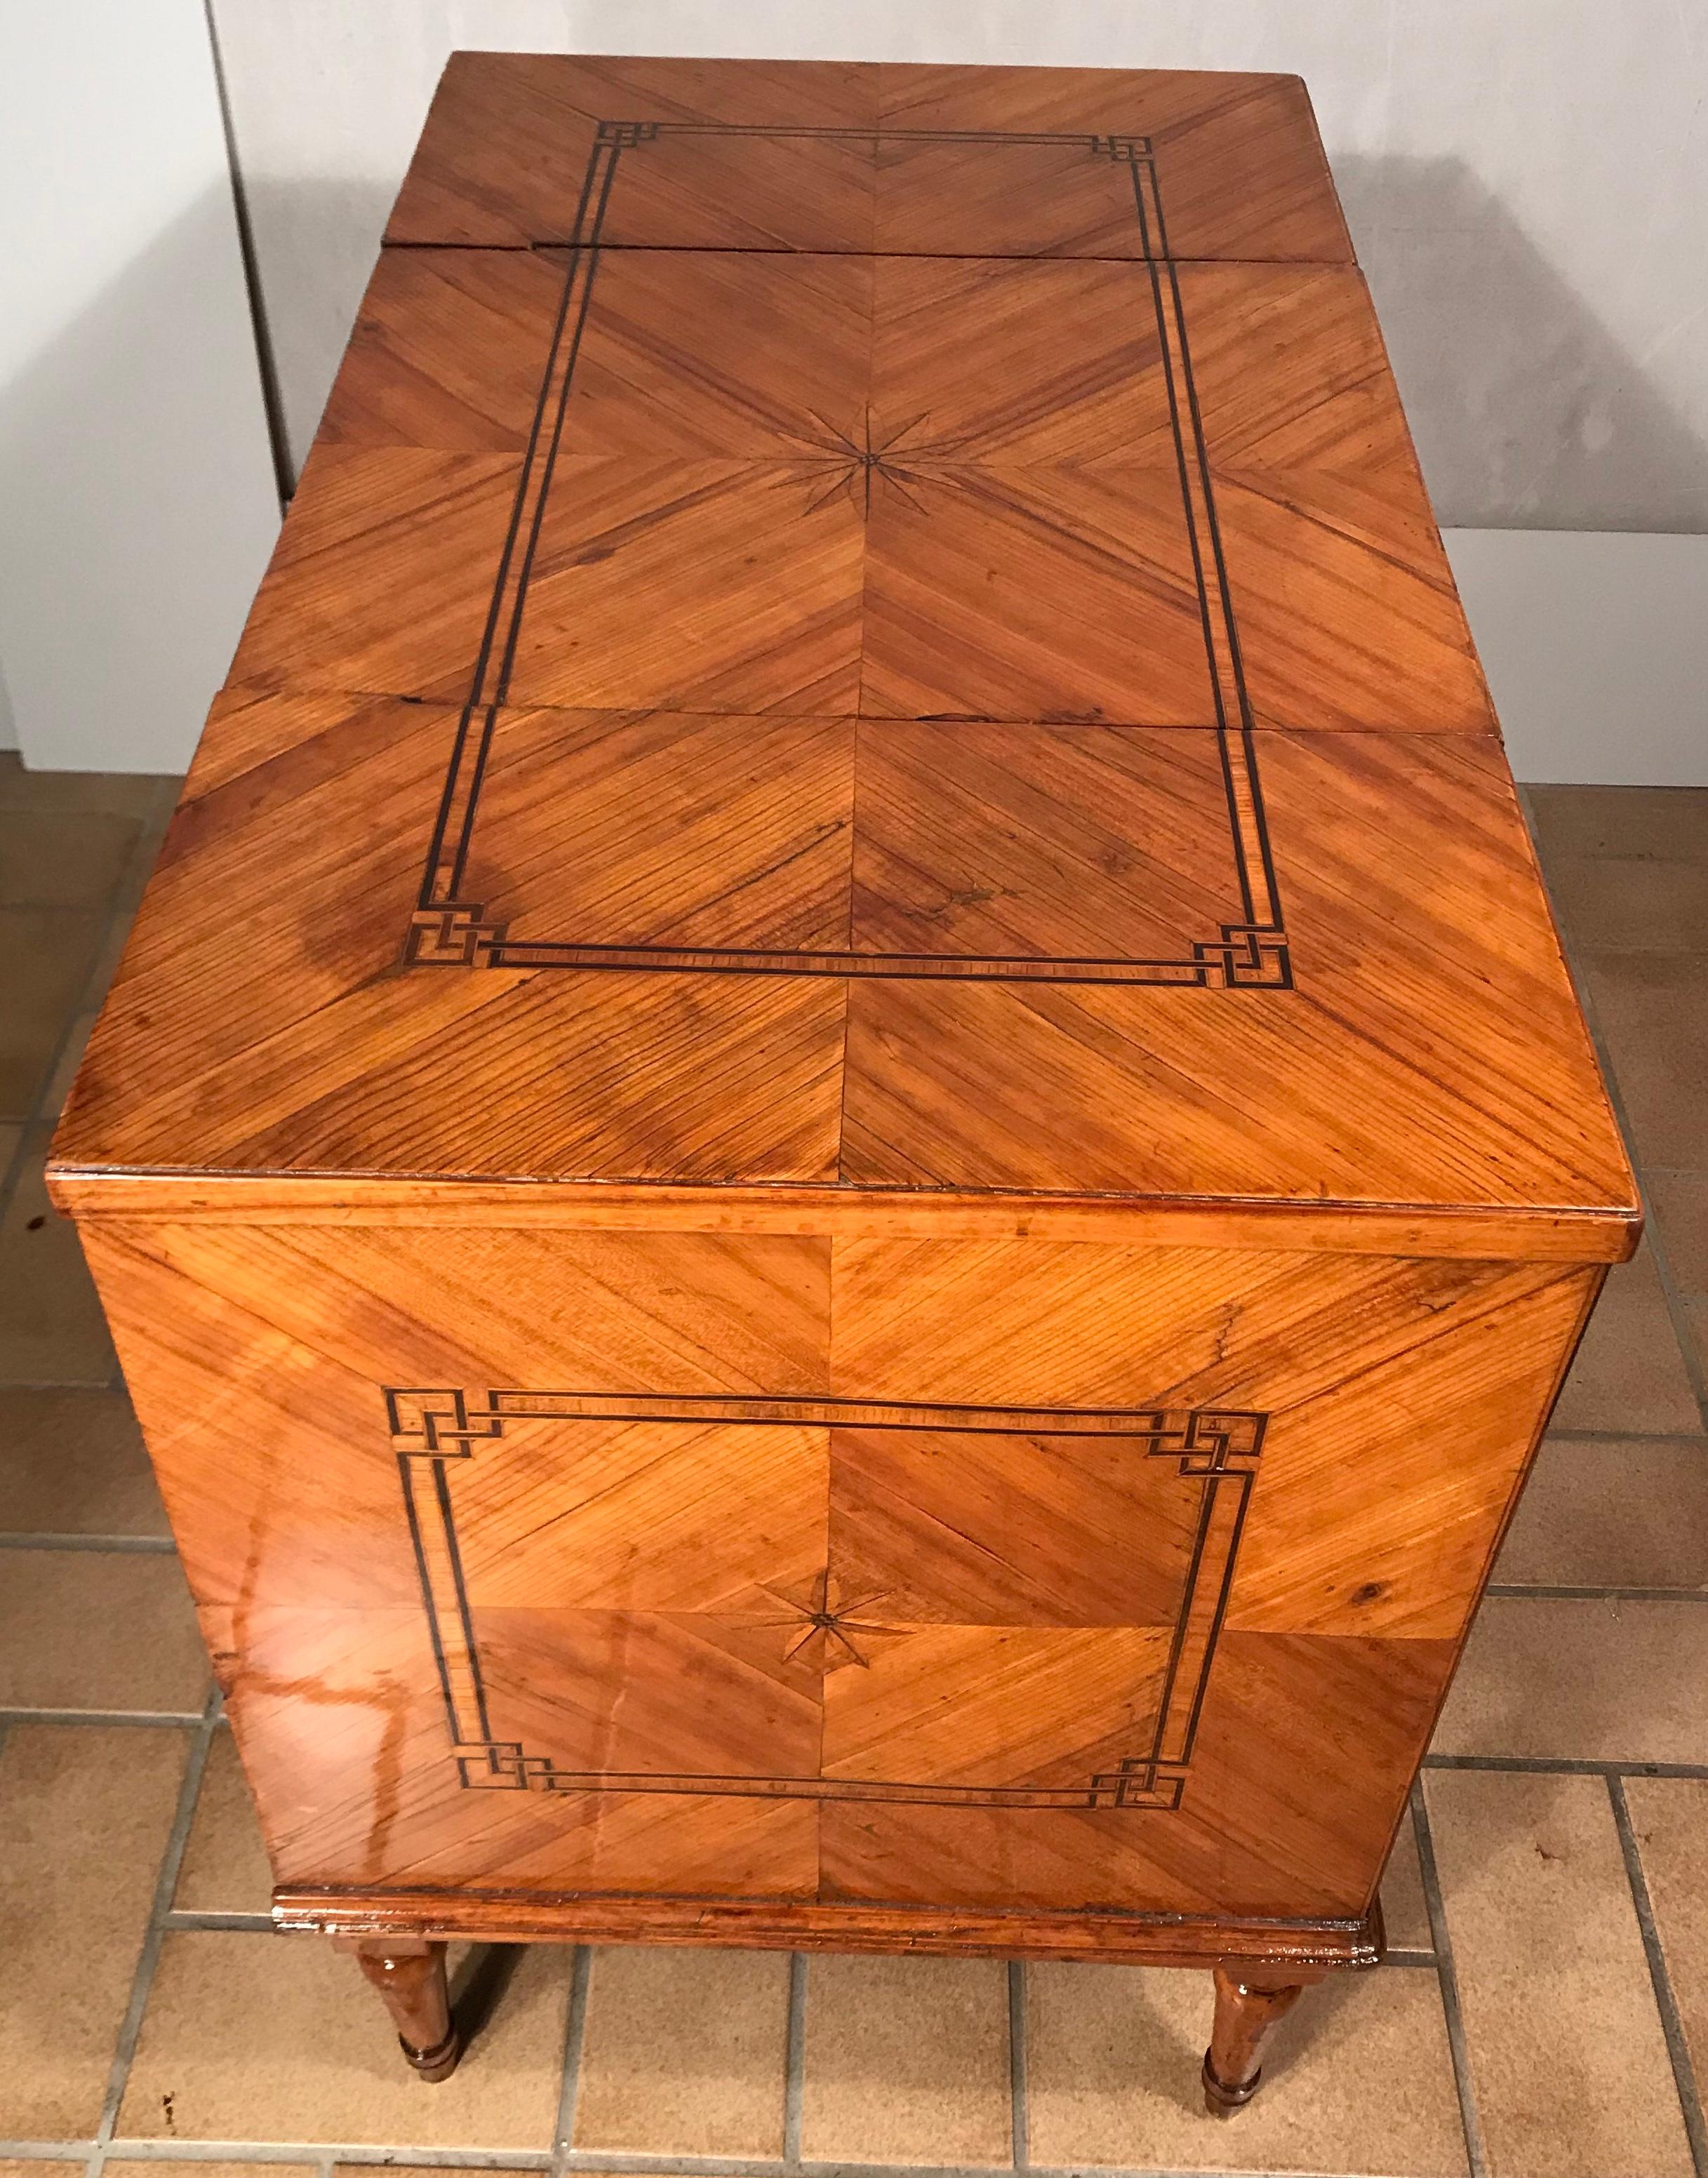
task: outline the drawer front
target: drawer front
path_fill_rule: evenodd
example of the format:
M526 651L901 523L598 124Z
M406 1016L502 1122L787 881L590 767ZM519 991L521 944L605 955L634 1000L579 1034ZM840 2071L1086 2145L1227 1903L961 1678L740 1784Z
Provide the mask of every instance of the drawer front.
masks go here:
M183 1226L101 1233L93 1250L282 1884L504 1888L961 1907L1107 1907L1298 1917L1357 1913L1367 1902L1477 1590L1596 1274L1557 1267L1062 1244L872 1242L416 1229Z

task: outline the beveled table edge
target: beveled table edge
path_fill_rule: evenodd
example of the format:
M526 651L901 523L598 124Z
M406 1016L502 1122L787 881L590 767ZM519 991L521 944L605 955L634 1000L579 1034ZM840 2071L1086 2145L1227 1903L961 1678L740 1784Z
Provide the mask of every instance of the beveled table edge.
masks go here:
M443 1223L906 1239L1026 1239L1609 1264L1630 1258L1642 1234L1640 1206L1413 1205L1355 1201L890 1190L797 1182L721 1184L332 1174L136 1173L50 1163L46 1180L55 1207L74 1218L250 1223Z

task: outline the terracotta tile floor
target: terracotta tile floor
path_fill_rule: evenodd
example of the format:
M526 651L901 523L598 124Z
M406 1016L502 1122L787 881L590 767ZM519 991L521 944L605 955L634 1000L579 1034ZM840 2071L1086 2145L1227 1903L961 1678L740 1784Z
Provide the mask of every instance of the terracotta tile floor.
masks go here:
M170 781L31 776L0 760L0 2178L147 2164L134 2178L295 2167L326 2178L364 2166L731 2173L845 2170L1358 2173L1421 2178L1682 2178L1708 2169L1697 2076L1708 2082L1708 792L1542 788L1530 797L1546 865L1644 1169L1651 1238L1637 1261L1614 1272L1507 1546L1384 1890L1393 1960L1376 1976L1315 1993L1285 2022L1262 2099L1227 2126L1198 2115L1195 2077L1208 2015L1206 1978L1119 1968L612 1950L470 1953L457 1968L479 2032L457 2077L429 2088L402 2067L376 2000L324 1944L267 1932L267 1873L116 1365L73 1235L41 1196L41 1152L171 803Z

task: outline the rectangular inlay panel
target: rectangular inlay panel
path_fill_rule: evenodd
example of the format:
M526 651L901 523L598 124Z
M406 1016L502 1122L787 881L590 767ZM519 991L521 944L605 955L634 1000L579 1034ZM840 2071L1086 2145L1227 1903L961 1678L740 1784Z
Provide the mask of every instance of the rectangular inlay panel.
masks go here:
M501 1390L473 1404L460 1391L391 1391L387 1406L446 1709L449 1754L466 1788L663 1793L1002 1808L1176 1809L1181 1803L1266 1420L1238 1410L1035 1410L815 1398L688 1398Z
M51 1185L80 1221L259 1814L285 1923L408 1939L758 1943L1313 1969L1376 1956L1381 1869L1526 1466L1606 1265L1634 1245L1639 1215L1375 320L1295 77L460 54L446 68L275 551L58 1130Z
M605 122L588 161L534 410L406 949L416 966L588 967L1287 988L1291 975L1183 292L1147 139L1042 132L784 129ZM815 258L773 253L612 251L605 243L630 167L683 139L719 139L736 190L746 149L800 141L884 164L892 178L936 148L993 161L993 185L1026 189L1043 156L1056 189L1083 186L1088 216L1117 192L1138 238L1131 262ZM1026 885L956 881L956 849L970 819L1018 838L1040 811L1058 834L1110 833L1076 929L1049 913L964 915ZM720 846L748 839L753 868L723 876L718 900L684 917L680 849L696 786ZM1180 799L1120 748L1123 732L1151 725L1199 729ZM671 929L633 927L651 821L670 871ZM966 808L966 772L982 758L1003 789L981 813ZM901 861L923 872L922 902L873 879ZM1055 600L1067 589L1099 635L1061 624ZM622 878L619 900L584 881L603 856ZM668 360L683 324L697 327L693 370ZM932 790L933 729L959 775ZM671 632L691 621L698 648L687 676ZM999 593L967 571L1013 570ZM769 824L741 823L743 788ZM527 827L550 805L544 840Z

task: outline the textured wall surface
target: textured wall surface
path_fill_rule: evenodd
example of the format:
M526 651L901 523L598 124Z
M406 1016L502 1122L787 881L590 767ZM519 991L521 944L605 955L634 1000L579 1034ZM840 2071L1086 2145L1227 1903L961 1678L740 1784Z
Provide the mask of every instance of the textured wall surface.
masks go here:
M1310 85L1443 523L1596 529L1708 530L1708 8L1671 0L1087 0L1070 8L1021 0L970 8L950 0L215 0L214 7L292 438L299 452L311 433L391 200L445 55L456 47L1273 69L1300 73Z

